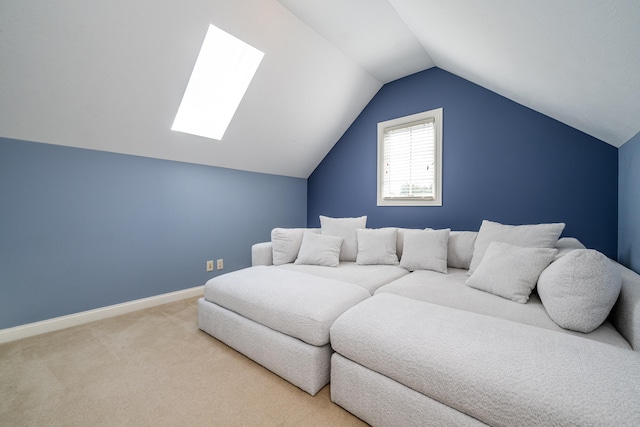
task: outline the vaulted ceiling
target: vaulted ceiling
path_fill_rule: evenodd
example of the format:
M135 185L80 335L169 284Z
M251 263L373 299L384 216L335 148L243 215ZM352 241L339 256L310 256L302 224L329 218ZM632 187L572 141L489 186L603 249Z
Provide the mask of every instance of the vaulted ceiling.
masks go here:
M640 132L640 3L636 0L483 0L241 0L152 0L89 2L82 0L0 0L0 136L4 137L304 178L306 179L383 84L435 65L618 147ZM213 24L266 53L263 60L222 142L169 130L209 24Z

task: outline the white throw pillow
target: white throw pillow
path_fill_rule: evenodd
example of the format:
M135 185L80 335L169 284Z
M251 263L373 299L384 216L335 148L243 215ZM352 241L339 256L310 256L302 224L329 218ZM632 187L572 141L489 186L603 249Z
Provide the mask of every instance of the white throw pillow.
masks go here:
M478 233L473 231L451 231L448 244L448 253L447 262L449 267L463 269L469 269L474 250L474 246Z
M340 250L343 240L341 237L317 234L310 232L304 232L301 246L295 264L320 265L320 266L337 267L339 264L339 256Z
M550 265L541 275L538 281L538 293L542 302L550 317L562 328L588 333L600 326L608 316L618 297L621 289L621 271L613 262L600 252L590 249L575 249Z
M380 229L357 229L357 241L358 249L356 263L364 265L376 264L383 265L397 265L399 262L396 254L397 234L397 229L393 228L384 228Z
M404 235L404 241L402 257L400 263L401 266L411 271L420 270L431 270L443 273L447 273L447 258L450 229L444 229L440 230L405 230Z
M467 279L466 284L471 287L481 290L521 303L526 303L542 272L553 260L558 249L542 248L526 248L494 241L488 247L480 264L471 276Z
M495 241L508 243L522 247L541 248L554 248L565 226L565 223L538 224L524 225L506 225L495 222L484 220L478 233L474 247L474 251L468 274L471 275L480 263L485 253L491 242Z
M319 233L320 229L296 228L274 228L271 232L271 237L273 261L273 265L280 265L289 263L293 263L296 259L302 242L303 233L307 231L315 233Z
M330 235L344 238L340 254L340 261L356 261L358 247L357 240L356 230L366 228L366 223L367 217L365 216L354 218L333 218L320 215L321 231L322 235Z
M422 229L401 228L397 228L397 245L396 254L399 260L400 259L401 259L403 251L404 243L404 235L406 231L413 231L417 230L419 231ZM430 228L426 228L423 230L433 230Z

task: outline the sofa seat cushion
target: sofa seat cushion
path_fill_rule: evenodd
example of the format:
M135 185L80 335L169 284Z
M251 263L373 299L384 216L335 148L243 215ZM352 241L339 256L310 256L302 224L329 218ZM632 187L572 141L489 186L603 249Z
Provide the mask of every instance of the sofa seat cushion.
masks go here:
M544 329L406 298L397 295L381 293L351 308L338 318L331 328L331 344L337 353L365 367L390 378L418 392L491 425L638 425L640 421L640 404L637 398L640 385L640 353Z
M527 304L520 304L498 296L469 287L464 283L468 278L466 270L449 268L447 274L443 274L432 271L416 271L378 289L375 293L391 293L431 303L508 320L555 331L578 336L624 348L631 348L629 343L612 325L609 321L605 321L602 325L589 334L563 329L552 320L543 306L537 293L532 293Z
M364 289L372 295L380 287L397 279L409 274L409 271L397 265L360 265L353 262L340 262L338 267L329 267L314 265L304 265L286 264L278 266L278 268L346 282L359 286Z
M256 322L287 335L297 338L311 345L320 346L329 343L329 328L336 318L347 309L369 297L369 293L357 285L273 267L256 266L222 275L209 280L205 285L204 294L205 299Z

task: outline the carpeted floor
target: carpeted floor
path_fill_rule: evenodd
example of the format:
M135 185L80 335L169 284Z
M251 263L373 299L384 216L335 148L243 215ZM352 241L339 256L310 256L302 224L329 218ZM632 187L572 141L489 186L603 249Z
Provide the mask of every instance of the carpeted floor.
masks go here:
M328 385L313 397L304 392L198 329L196 321L197 299L193 298L22 340L0 345L0 426L307 426L363 426L363 422L330 401Z

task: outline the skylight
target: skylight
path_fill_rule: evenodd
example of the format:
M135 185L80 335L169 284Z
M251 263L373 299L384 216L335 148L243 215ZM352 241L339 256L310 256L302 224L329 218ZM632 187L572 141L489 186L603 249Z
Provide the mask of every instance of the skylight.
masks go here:
M214 139L221 140L239 105L263 57L264 53L214 26L210 25L171 129L182 132Z

